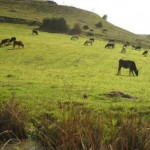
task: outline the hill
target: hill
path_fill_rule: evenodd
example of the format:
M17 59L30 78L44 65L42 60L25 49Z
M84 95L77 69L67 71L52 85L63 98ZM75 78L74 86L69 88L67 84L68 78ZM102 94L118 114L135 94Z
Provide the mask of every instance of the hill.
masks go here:
M149 127L150 117L150 87L149 89L150 59L149 55L146 57L142 56L143 47L141 51L132 50L132 46L128 46L126 53L120 53L122 47L122 42L129 40L134 43L137 38L142 39L142 45L146 39L145 35L139 36L119 28L104 20L99 16L90 12L74 8L64 6L60 6L54 3L50 4L44 1L33 1L7 0L7 2L0 0L1 14L1 21L3 21L0 26L0 39L15 36L17 40L21 40L25 46L18 48L8 44L0 47L0 119L0 148L5 149L10 141L10 149L28 149L23 147L27 145L21 139L36 140L47 149L69 149L73 150L82 149L112 149L116 150L121 149L139 149L148 150L150 146L149 138L150 132ZM38 26L44 17L55 17L57 13L57 17L65 17L70 27L74 25L74 23L78 23L82 26L86 24L94 30L94 34L96 38L93 45L84 46L83 44L87 39L86 32L84 29L81 37L77 40L70 40L70 34L51 33L39 31L38 35L32 34L32 29ZM121 68L121 75L117 75L118 61L120 58L134 60L139 71L139 76L129 76L129 70ZM105 48L106 39L114 38L121 42L117 42L114 49L109 48ZM104 27L108 29L108 34L103 34L100 29L95 28L95 24L100 20ZM35 17L39 17L39 20L35 22ZM14 142L14 148L11 147ZM35 23L34 26L30 23ZM92 20L88 21L91 17ZM23 143L21 147L20 143Z
M72 26L77 23L79 24L81 28L85 25L89 26L89 30L83 30L84 35L85 35L92 29L93 34L98 38L108 39L112 39L112 38L120 42L125 42L127 41L133 44L139 44L139 41L143 48L144 47L149 47L149 42L150 42L149 38L146 37L148 36L143 36L137 35L114 25L105 20L101 17L95 13L80 9L73 7L64 6L56 4L55 2L49 1L24 0L0 0L0 13L1 11L0 20L2 22L8 22L25 23L31 24L33 22L40 23L42 22L44 18L57 18L62 17L66 19L67 23L70 27L74 27ZM100 22L102 24L102 28L98 28L94 25ZM104 33L101 31L104 29L108 30ZM23 20L18 20L18 19L22 19Z

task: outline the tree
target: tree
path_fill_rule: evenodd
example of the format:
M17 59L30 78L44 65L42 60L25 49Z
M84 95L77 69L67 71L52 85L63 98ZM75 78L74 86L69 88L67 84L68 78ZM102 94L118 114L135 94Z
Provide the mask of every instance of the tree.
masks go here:
M68 26L65 19L63 18L56 18L48 19L50 18L45 18L43 21L42 26L41 24L40 29L48 32L52 32L56 33L54 32L62 33L66 33L67 32L69 27Z
M69 34L80 34L82 31L80 26L77 22L76 25L75 23L73 28L69 30Z
M107 20L108 16L105 14L102 18L105 20Z

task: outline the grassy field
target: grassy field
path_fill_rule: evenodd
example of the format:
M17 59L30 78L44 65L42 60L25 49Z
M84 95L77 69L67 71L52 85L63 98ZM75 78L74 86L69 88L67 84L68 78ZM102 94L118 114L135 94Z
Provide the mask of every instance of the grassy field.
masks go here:
M65 150L89 149L96 150L101 149L112 150L131 150L135 149L144 150L149 150L150 144L150 90L149 86L150 78L150 60L149 53L147 57L142 56L142 52L149 49L150 40L148 35L137 35L115 26L109 22L109 16L107 21L95 13L79 9L74 7L52 4L46 1L20 0L0 0L0 40L7 38L15 37L23 42L25 46L24 48L13 48L12 45L0 47L0 148L4 149L11 142L14 146L9 146L11 150L21 150L25 149L19 143L25 144L19 139L37 140L41 144L52 150L58 149ZM60 18L61 16L65 19L70 29L77 23L80 27L82 32L78 40L70 40L71 36L67 34L56 34L39 31L39 35L32 35L32 28L39 28L30 24L36 20L36 24L41 24L44 18ZM118 62L119 59L127 59L135 61L139 72L139 76L129 76L129 69L122 69L121 75L117 76ZM133 44L142 46L142 50L138 51L132 49L131 45L127 47L127 53L121 54L122 45L127 41ZM87 34L92 29L95 40L93 45L84 46L84 42L88 39ZM110 49L104 48L109 39L114 39L116 43L115 49ZM95 24L100 22L104 26L101 28L96 28ZM130 98L124 98L118 94L122 92L125 96L127 93ZM89 30L82 30L84 25L88 26ZM108 29L107 33L102 33L102 29ZM106 96L114 92L112 97Z
M133 50L131 46L128 47L125 54L120 53L123 44L117 43L115 49L106 49L104 48L107 41L100 39L96 39L92 46L84 46L84 42L89 38L82 35L78 40L70 40L70 36L65 34L55 34L43 32L39 32L39 35L32 35L32 31L33 27L24 25L8 24L4 23L0 25L0 32L1 34L0 39L15 37L23 42L25 46L24 48L16 48L14 49L12 45L0 47L0 105L1 111L2 113L3 104L12 99L16 100L27 109L32 120L44 113L49 113L53 112L56 116L63 116L64 111L60 112L61 104L71 104L73 109L77 108L72 114L71 118L78 117L78 106L83 106L94 112L95 120L87 113L85 118L89 116L89 120L94 121L99 124L99 120L96 115L99 113L103 113L107 125L109 121L113 114L113 121L134 112L142 122L148 123L150 120L149 116L150 114L150 92L149 83L150 79L149 74L150 61L149 54L146 58L141 55L144 49L140 51ZM137 77L129 76L129 72L128 69L122 69L122 74L117 77L118 61L121 58L134 60L139 70L139 76ZM109 98L103 95L112 91L118 91L138 97L138 99L130 99L118 97ZM13 110L18 111L19 115L21 110L18 105L13 102L5 108L13 108L10 112ZM69 121L64 119L64 130L68 130L75 123L69 124ZM111 126L106 127L107 134L112 132ZM44 121L40 124L51 126L46 121L44 116ZM51 135L49 132L49 127L47 127L47 136ZM30 123L27 126L28 130L32 129ZM85 124L90 123L87 118ZM64 113L64 117L69 116ZM109 136L105 135L107 140ZM84 99L84 94L87 97ZM80 125L83 126L82 121ZM72 131L73 127L69 130Z
M0 27L1 39L8 38L15 36L24 43L25 47L24 49L18 48L13 49L12 46L4 47L0 48L1 53L0 62L1 69L0 80L0 98L3 100L8 99L11 95L11 93L15 93L16 97L21 100L27 101L29 103L40 101L56 102L59 101L83 101L82 97L84 93L88 96L87 103L101 110L100 106L106 104L108 107L114 105L114 107L120 105L124 109L128 109L128 107L134 107L140 111L147 111L150 107L149 99L150 95L149 82L149 61L150 61L149 57L142 57L142 51L135 51L129 46L125 55L120 53L122 45L117 42L115 50L103 48L107 42L99 39L96 39L93 46L84 46L83 44L87 37L82 37L78 40L70 40L70 36L66 35L40 32L38 36L30 34L32 33L32 27L22 25L2 24ZM118 60L121 58L126 59L130 59L135 61L139 70L139 76L137 77L128 76L128 70L122 68L122 76L117 76ZM113 91L119 91L133 95L138 97L138 100L116 99L117 100L106 98L103 94Z

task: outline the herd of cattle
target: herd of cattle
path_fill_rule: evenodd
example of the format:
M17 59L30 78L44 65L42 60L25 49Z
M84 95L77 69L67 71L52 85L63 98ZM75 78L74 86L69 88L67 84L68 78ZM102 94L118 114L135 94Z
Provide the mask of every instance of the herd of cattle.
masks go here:
M121 74L121 70L122 66L124 68L128 68L129 70L129 75L131 75L131 73L134 77L134 73L137 77L138 75L138 70L134 61L130 60L125 60L121 59L120 58L118 67L118 71L117 75L120 75ZM18 41L17 42L16 37L11 37L13 38L7 38L2 40L0 44L0 48L2 46L7 46L13 44L13 48L15 48L17 45L19 49L20 47L24 48L24 45L22 41ZM103 47L107 48L111 48L114 49L115 47L115 41L113 40L109 40L105 46ZM84 46L88 46L89 44L92 45L95 40L94 38L90 38L84 42ZM121 53L126 53L126 51L127 47L131 44L128 42L126 42L123 46L121 50ZM132 49L137 50L141 50L141 46L140 45L136 46L135 45L131 45L132 47ZM72 37L71 35L71 40L79 39L79 35L73 35ZM34 34L38 35L38 31L34 29L32 30L32 34ZM148 50L145 50L142 54L143 56L147 56L148 52Z
M134 77L134 75L138 76L138 70L134 61L130 60L127 60L119 59L118 70L117 75L120 75L121 73L121 69L122 67L128 69L129 69L129 75L133 75ZM114 49L115 47L115 41L111 39L111 40L108 41L104 47L106 48L110 48ZM127 43L123 44L121 51L121 53L126 53L126 51L127 47L131 44L129 42L125 42ZM94 38L90 38L84 42L84 44L86 47L89 43L91 46L94 41ZM141 46L139 45L131 45L132 47L132 49L137 50L141 50ZM71 40L78 39L79 39L79 35L73 35L71 38ZM146 50L141 54L146 57L148 53L148 50Z
M8 38L1 40L0 47L3 46L8 46L12 44L13 42L13 47L14 49L17 45L19 49L20 47L24 48L24 46L23 42L19 40L18 42L16 39L16 37L10 37L12 38ZM32 34L34 34L38 35L38 31L34 29L32 30Z

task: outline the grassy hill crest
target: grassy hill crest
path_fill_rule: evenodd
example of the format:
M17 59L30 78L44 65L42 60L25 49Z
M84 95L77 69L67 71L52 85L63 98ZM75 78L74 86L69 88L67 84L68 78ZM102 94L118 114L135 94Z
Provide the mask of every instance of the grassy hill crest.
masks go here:
M87 35L87 32L92 29L94 34L97 38L109 39L112 38L120 42L124 42L128 41L131 43L137 44L137 39L141 41L141 45L145 47L149 47L149 40L150 39L145 36L137 35L121 28L116 26L105 20L100 16L92 12L73 7L66 6L62 5L59 5L52 1L48 1L42 0L43 1L33 0L10 0L4 1L6 0L0 0L0 12L1 10L0 21L3 22L7 21L3 18L6 17L13 18L17 20L18 19L23 20L19 22L22 23L26 23L30 24L34 21L41 23L42 22L44 18L57 18L61 17L65 18L70 28L74 26L73 25L77 23L81 26L81 30L84 25L88 25L89 29L89 30L83 30L83 34ZM94 25L98 23L100 21L103 27L102 28L98 28ZM103 29L107 29L107 33L103 33L102 31Z

